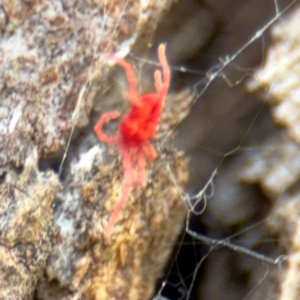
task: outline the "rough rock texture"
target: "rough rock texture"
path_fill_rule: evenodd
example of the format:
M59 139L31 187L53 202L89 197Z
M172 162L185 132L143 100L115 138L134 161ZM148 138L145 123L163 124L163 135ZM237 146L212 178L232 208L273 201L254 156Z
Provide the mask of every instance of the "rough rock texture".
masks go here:
M106 241L102 236L103 227L119 198L122 170L120 162L114 163L118 156L116 149L104 152L89 125L94 119L91 115L98 86L105 87L106 74L103 70L103 54L112 52L124 57L129 52L137 40L147 44L162 14L174 1L141 1L125 0L111 1L41 0L33 1L5 0L0 2L0 170L1 210L3 214L0 220L1 283L0 299L32 299L34 294L40 299L117 299L121 296L132 299L144 299L150 296L171 252L175 241L182 227L185 211L181 185L187 179L185 158L171 150L162 150L160 158L152 165L148 184L132 195L123 217L110 241ZM71 144L61 179L63 189L58 193L58 176L49 171L40 171L51 167L57 171L57 157L62 162L61 157L73 130L86 127L80 132L76 131L77 142ZM181 110L173 113L169 109L166 118L179 121L183 116ZM157 243L155 251L149 247ZM111 157L110 161L104 161L104 157ZM179 119L173 116L180 113ZM53 208L54 198L57 205Z
M61 185L52 171L43 172L39 172L36 167L37 163L37 152L35 149L26 160L24 170L19 175L11 174L5 183L0 185L0 276L0 299L31 299L38 280L42 274L46 265L46 261L53 248L56 234L53 224L53 202L55 195Z
M281 245L286 249L287 254L285 267L280 275L280 292L277 299L283 300L294 299L298 299L300 294L299 291L299 276L300 250L299 229L300 207L300 199L299 188L296 191L288 193L285 197L282 197L282 203L276 207L273 218L271 220L270 225L274 232L279 233Z
M89 115L92 108L92 102L96 92L96 80L102 73L103 60L101 54L109 52L120 52L122 56L127 54L135 41L140 36L147 37L154 29L161 13L172 2L167 0L157 3L141 1L113 1L109 4L105 1L75 1L71 0L53 1L48 0L34 1L5 0L0 3L0 58L0 152L0 174L4 173L10 165L17 167L22 166L28 151L32 146L38 146L39 156L46 157L53 155L64 146L72 128L86 126L89 122Z
M299 8L282 19L284 20L272 27L272 37L275 43L268 51L267 59L264 66L256 73L253 80L249 85L250 89L265 88L265 99L271 104L273 116L276 122L286 127L292 138L300 143L300 116L299 93L300 89L299 85L300 73L300 51L298 46L300 39L300 30L299 26L300 12Z
M276 49L266 69L262 65L262 56L267 57L268 34L265 34L246 49L221 73L215 73L221 65L275 16L275 3L280 10L293 1L253 0L246 1L234 0L181 0L160 23L158 31L152 35L164 10L168 9L170 1L115 1L37 0L15 1L3 0L0 4L0 150L1 196L10 195L13 203L22 198L29 202L27 188L44 199L43 188L47 188L46 197L52 204L52 191L47 182L56 190L55 176L48 172L37 171L37 164L43 169L51 167L56 170L71 130L75 126L73 138L67 155L61 179L63 188L58 194L54 214L57 231L51 231L52 208L42 214L46 222L33 228L50 228L39 240L47 240L46 245L33 260L25 245L5 246L12 265L20 268L13 282L21 282L25 285L16 292L14 284L3 286L5 292L14 291L10 299L32 298L34 286L39 277L35 296L40 299L116 299L120 298L143 299L151 294L154 284L143 286L147 280L152 283L159 277L180 228L186 211L181 199L181 185L186 178L185 159L165 147L166 137L174 136L173 126L180 122L191 102L196 101L186 121L180 124L179 137L175 142L187 151L191 159L191 180L188 185L192 191L200 191L215 169L218 175L213 179L214 195L209 199L205 214L193 219L190 225L195 230L201 225L199 232L222 238L241 231L239 237L245 247L275 258L286 250L289 254L286 273L281 265L273 269L257 260L223 248L203 256L198 241L183 241L183 251L190 247L193 252L176 257L176 268L182 256L184 268L171 272L163 283L186 296L191 274L195 275L193 299L223 299L225 294L228 300L281 298L286 299L300 298L297 291L298 257L298 145L288 137L286 132L275 127L266 106L261 109L259 95L250 94L244 84L246 78L252 77L256 65L260 70L253 86L266 88L275 121L289 129L290 135L298 142L298 111L296 95L297 87L298 32L297 25L284 25L285 15L281 15L275 31L280 40L272 42ZM152 89L153 73L145 71L156 58L157 44L167 41L167 55L172 67L173 88L176 92L168 98L157 147L161 156L149 168L149 181L146 187L133 192L109 242L103 238L103 229L118 198L122 176L122 168L115 147L105 147L92 134L92 124L100 115L91 112L96 89L100 89L95 102L95 110L105 111L124 103L122 96L125 84L117 96L112 81L106 81L106 72L102 65L102 53L117 52L123 57L134 47L134 59L143 90ZM38 148L38 159L31 168L25 164L26 158ZM33 168L34 178L43 185L33 185L26 179ZM23 260L32 262L32 272L23 272ZM51 249L53 249L42 277L39 274ZM24 237L29 226L17 235L19 240L31 240ZM16 248L21 254L21 264L13 255ZM143 51L153 44L153 57ZM184 269L188 263L194 264L187 274ZM159 240L159 253L152 245ZM158 296L164 297L164 284ZM107 124L108 133L115 124ZM38 213L40 206L36 206L33 213ZM111 76L119 84L118 76ZM164 179L157 183L158 175ZM165 194L168 202L160 197ZM266 43L262 50L262 38ZM266 226L250 226L261 223ZM38 241L34 249L40 249ZM43 181L47 174L49 182ZM290 18L296 24L297 18Z
M280 292L277 299L296 299L300 298L299 287L299 226L300 200L299 196L300 164L300 107L299 103L300 55L299 48L300 8L298 7L272 29L272 36L274 43L269 50L265 64L256 74L253 80L248 86L252 89L261 88L265 90L264 97L271 107L274 120L286 128L289 135L285 132L272 137L262 149L261 153L256 157L256 161L245 173L246 180L257 181L263 189L276 204L274 214L270 220L270 226L279 236L279 243L286 249L287 255L286 259L287 267L280 275ZM267 157L264 153L272 153Z
M62 203L58 205L55 215L55 223L60 232L60 242L54 249L48 261L45 277L39 286L39 299L56 299L102 299L148 299L151 295L155 286L155 281L161 276L164 265L172 250L171 246L183 228L186 211L180 186L187 179L186 164L183 155L167 149L162 150L158 158L149 168L149 176L147 184L133 192L115 227L111 236L107 239L103 236L104 229L111 212L119 200L123 172L121 161L112 161L116 156L116 148L106 160L110 163L99 166L99 147L95 146L87 153L80 156L79 160L71 162L69 174L65 181L64 191L59 195Z

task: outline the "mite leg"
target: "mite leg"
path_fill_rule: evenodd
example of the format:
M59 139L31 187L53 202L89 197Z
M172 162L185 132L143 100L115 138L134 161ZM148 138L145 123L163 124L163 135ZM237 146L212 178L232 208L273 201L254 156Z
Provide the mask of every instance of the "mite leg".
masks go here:
M170 69L167 61L165 52L166 46L165 44L160 44L158 48L158 58L162 68L162 72L158 70L154 72L155 87L157 91L157 93L161 95L164 99L168 91L170 83L171 75ZM162 75L163 73L163 81L162 79Z
M109 112L102 115L99 120L94 127L94 130L98 138L102 141L106 143L116 143L118 142L118 138L113 136L106 135L103 131L102 129L103 125L112 119L118 118L120 115L121 114L117 111L111 111L113 112Z

